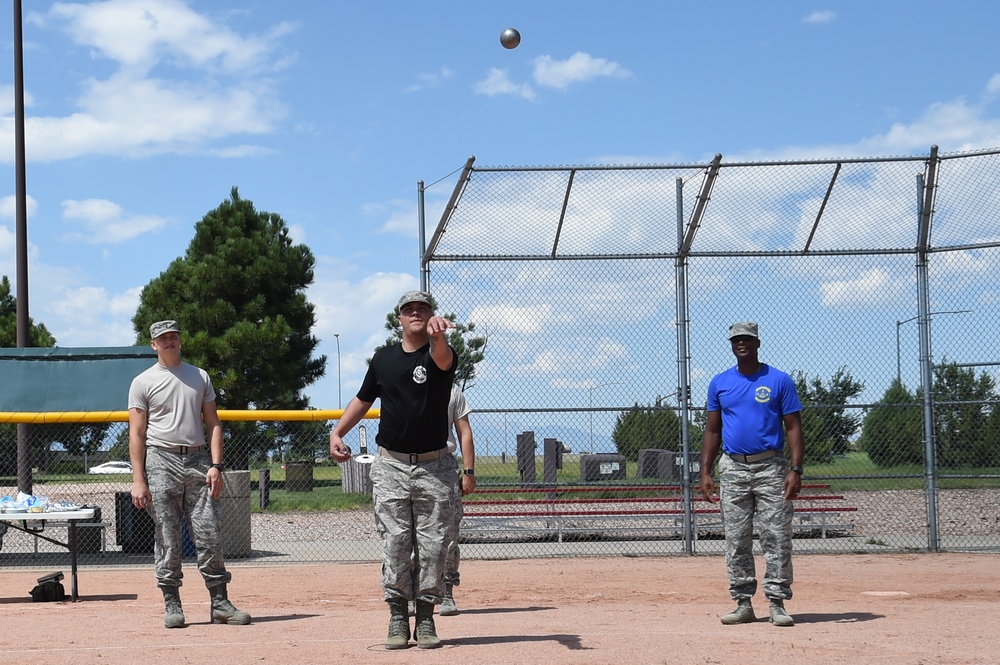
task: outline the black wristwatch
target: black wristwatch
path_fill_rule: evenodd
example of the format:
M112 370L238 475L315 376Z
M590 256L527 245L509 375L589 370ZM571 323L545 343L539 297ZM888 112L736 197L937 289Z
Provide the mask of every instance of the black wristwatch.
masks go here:
M463 471L464 475L472 476L476 475L474 469L466 469Z
M211 468L217 469L221 472L224 472L225 469L224 464L220 463L211 463Z
M793 465L789 467L791 471L795 472L801 476L803 475L804 471L803 467L798 465Z

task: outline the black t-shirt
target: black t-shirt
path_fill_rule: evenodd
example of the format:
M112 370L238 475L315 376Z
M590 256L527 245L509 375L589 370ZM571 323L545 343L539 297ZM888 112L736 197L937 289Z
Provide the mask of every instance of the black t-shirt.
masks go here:
M357 397L366 402L374 402L377 398L381 398L379 431L375 439L379 445L393 451L405 453L422 453L440 449L446 445L448 434L448 407L455 373L454 350L452 368L447 371L440 370L430 355L430 343L408 354L398 343L379 350L374 354Z

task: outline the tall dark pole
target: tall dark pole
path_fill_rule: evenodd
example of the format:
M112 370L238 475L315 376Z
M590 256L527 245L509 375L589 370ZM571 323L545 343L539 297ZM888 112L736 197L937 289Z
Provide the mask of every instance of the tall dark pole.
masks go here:
M29 331L28 271L26 199L25 136L22 21L21 0L14 0L14 78L15 110L16 234L16 341L18 349L30 346Z
M21 0L13 0L15 128L16 262L16 344L19 349L30 346L28 284L28 248L27 239L24 108L22 11ZM32 491L32 467L28 442L28 424L19 424L17 430L17 462L18 488L29 495Z

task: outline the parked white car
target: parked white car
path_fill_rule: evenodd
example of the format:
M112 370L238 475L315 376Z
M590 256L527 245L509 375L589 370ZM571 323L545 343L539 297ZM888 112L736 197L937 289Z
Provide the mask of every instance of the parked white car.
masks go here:
M89 474L132 474L132 466L130 462L126 461L111 461L89 468Z

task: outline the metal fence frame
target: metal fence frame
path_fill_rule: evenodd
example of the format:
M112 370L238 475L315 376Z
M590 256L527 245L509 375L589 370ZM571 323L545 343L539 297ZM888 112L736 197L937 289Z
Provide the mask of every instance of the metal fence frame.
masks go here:
M961 197L990 202L997 194L997 149L944 155L933 145L927 155L895 157L724 163L719 153L708 164L612 166L511 167L474 167L474 156L466 161L441 218L426 245L424 238L424 182L418 183L418 207L420 212L421 282L424 289L446 292L450 303L471 312L470 301L483 295L450 278L471 266L488 275L492 267L514 262L620 262L622 274L639 261L674 261L675 271L676 356L684 467L683 487L690 525L693 448L688 425L696 408L692 405L690 340L693 312L689 302L690 264L729 258L794 258L854 256L912 256L915 260L916 316L897 323L897 369L899 350L899 325L916 319L919 333L919 367L925 459L924 479L927 514L926 550L937 551L943 546L938 534L938 497L941 475L936 465L931 317L956 311L933 311L929 273L932 257L974 252L990 252L1000 247L999 236L963 238L954 232L936 245L931 242L931 232L942 193L941 174L948 164L961 174L980 159L988 171L980 174L976 185L954 180L947 204L951 229ZM737 247L699 247L697 240L706 233L703 222L715 202L712 197L720 180L751 171L759 182L768 182L770 170L786 175L804 168L826 170L827 178L807 235L799 246L743 248ZM655 172L663 176L675 173L676 247L645 250L641 248L579 250L565 241L574 202L594 193L578 194L580 175L614 178L628 172ZM912 242L880 246L840 246L818 243L817 236L839 192L846 166L863 172L863 168L916 162L923 170L914 179L911 202L897 214L915 212ZM532 193L511 196L525 209L524 198L546 212L531 220L550 243L512 241L502 248L481 234L482 229L502 227L504 199L522 183L542 175L558 177L561 185L553 185L532 201ZM693 197L685 199L685 187L698 173L702 183ZM477 410L500 413L508 410L505 406L478 403ZM964 214L993 216L992 207L982 206L977 210L964 209ZM629 202L638 208L646 202L641 191ZM964 364L971 367L997 366L996 361ZM481 247L469 228L480 229ZM1000 537L987 546L1000 549ZM662 190L649 195L662 200ZM995 408L995 403L987 401L983 408ZM442 271L448 275L443 281L437 278ZM458 240L450 242L458 227ZM693 551L690 540L685 551ZM669 227L661 223L665 235Z

